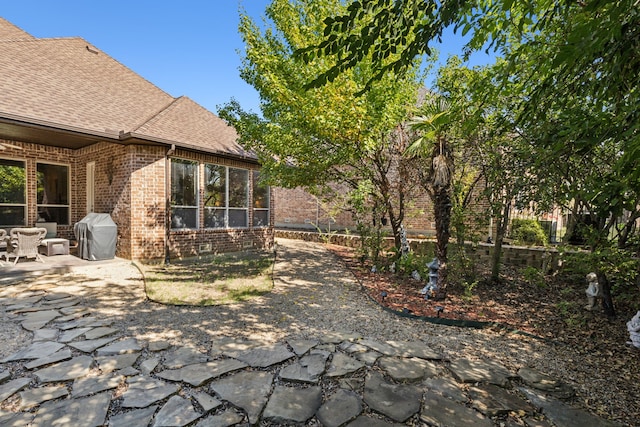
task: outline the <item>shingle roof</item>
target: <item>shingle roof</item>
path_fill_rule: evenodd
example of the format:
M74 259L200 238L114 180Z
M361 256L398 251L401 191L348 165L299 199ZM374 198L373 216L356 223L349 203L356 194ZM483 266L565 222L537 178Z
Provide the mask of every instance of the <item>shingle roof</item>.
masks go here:
M0 116L52 127L120 138L128 136L209 152L253 157L238 145L236 131L214 114L184 96L176 99L81 38L34 38L0 17Z
M10 40L29 39L33 39L34 37L13 24L0 17L0 40Z
M192 100L187 97L179 97L166 108L138 128L131 132L132 136L142 135L159 140L169 141L178 139L184 147L202 149L210 152L231 154L242 157L254 157L235 142L238 136L234 128L230 127L222 120Z

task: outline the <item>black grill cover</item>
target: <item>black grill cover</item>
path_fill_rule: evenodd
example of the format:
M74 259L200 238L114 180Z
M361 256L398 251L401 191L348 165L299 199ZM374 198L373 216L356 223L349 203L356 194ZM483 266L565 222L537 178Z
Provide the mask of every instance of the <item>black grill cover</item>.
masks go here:
M102 260L113 259L115 256L117 237L117 226L111 218L109 214L101 213L90 213L80 221L74 225L74 231L78 244L78 256L83 259L90 260Z

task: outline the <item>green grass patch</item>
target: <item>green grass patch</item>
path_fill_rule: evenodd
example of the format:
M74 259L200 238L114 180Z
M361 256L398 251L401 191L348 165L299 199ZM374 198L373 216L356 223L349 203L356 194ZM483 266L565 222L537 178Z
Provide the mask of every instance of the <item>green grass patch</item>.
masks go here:
M149 299L165 304L180 305L207 306L237 303L271 292L273 285L272 271L275 260L275 252L251 251L215 255L193 259L174 261L170 264L164 265L143 265L146 285L146 293Z

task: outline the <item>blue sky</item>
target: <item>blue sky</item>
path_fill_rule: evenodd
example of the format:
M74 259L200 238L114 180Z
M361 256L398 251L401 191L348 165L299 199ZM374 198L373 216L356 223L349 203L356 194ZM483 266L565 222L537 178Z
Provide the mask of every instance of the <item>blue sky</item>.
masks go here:
M118 0L97 1L63 0L22 0L3 3L0 16L36 37L81 37L173 96L187 96L215 113L219 106L235 97L245 109L259 111L259 98L255 90L239 77L240 57L237 50L242 49L242 42L237 32L239 4L258 22L270 0L184 0L180 1ZM462 42L459 37L448 34L440 48L443 59L450 53L459 53ZM486 61L480 54L473 60L472 65Z

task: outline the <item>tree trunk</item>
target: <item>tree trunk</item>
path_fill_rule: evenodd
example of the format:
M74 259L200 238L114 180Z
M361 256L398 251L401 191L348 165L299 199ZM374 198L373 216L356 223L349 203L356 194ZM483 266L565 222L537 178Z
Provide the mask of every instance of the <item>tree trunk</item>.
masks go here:
M605 273L599 270L596 273L601 289L602 295L602 305L605 315L611 319L615 318L616 315L611 294L611 284L608 279Z
M502 213L498 219L497 217L496 234L492 264L491 281L495 283L499 281L501 265L502 251L502 247L507 228L511 202L509 201L504 204Z
M448 257L447 253L450 234L450 224L452 203L451 202L451 195L448 188L443 188L435 191L434 198L434 208L436 232L436 256L439 262L438 279L438 290L436 294L436 299L442 299L446 298L446 293L448 273Z

